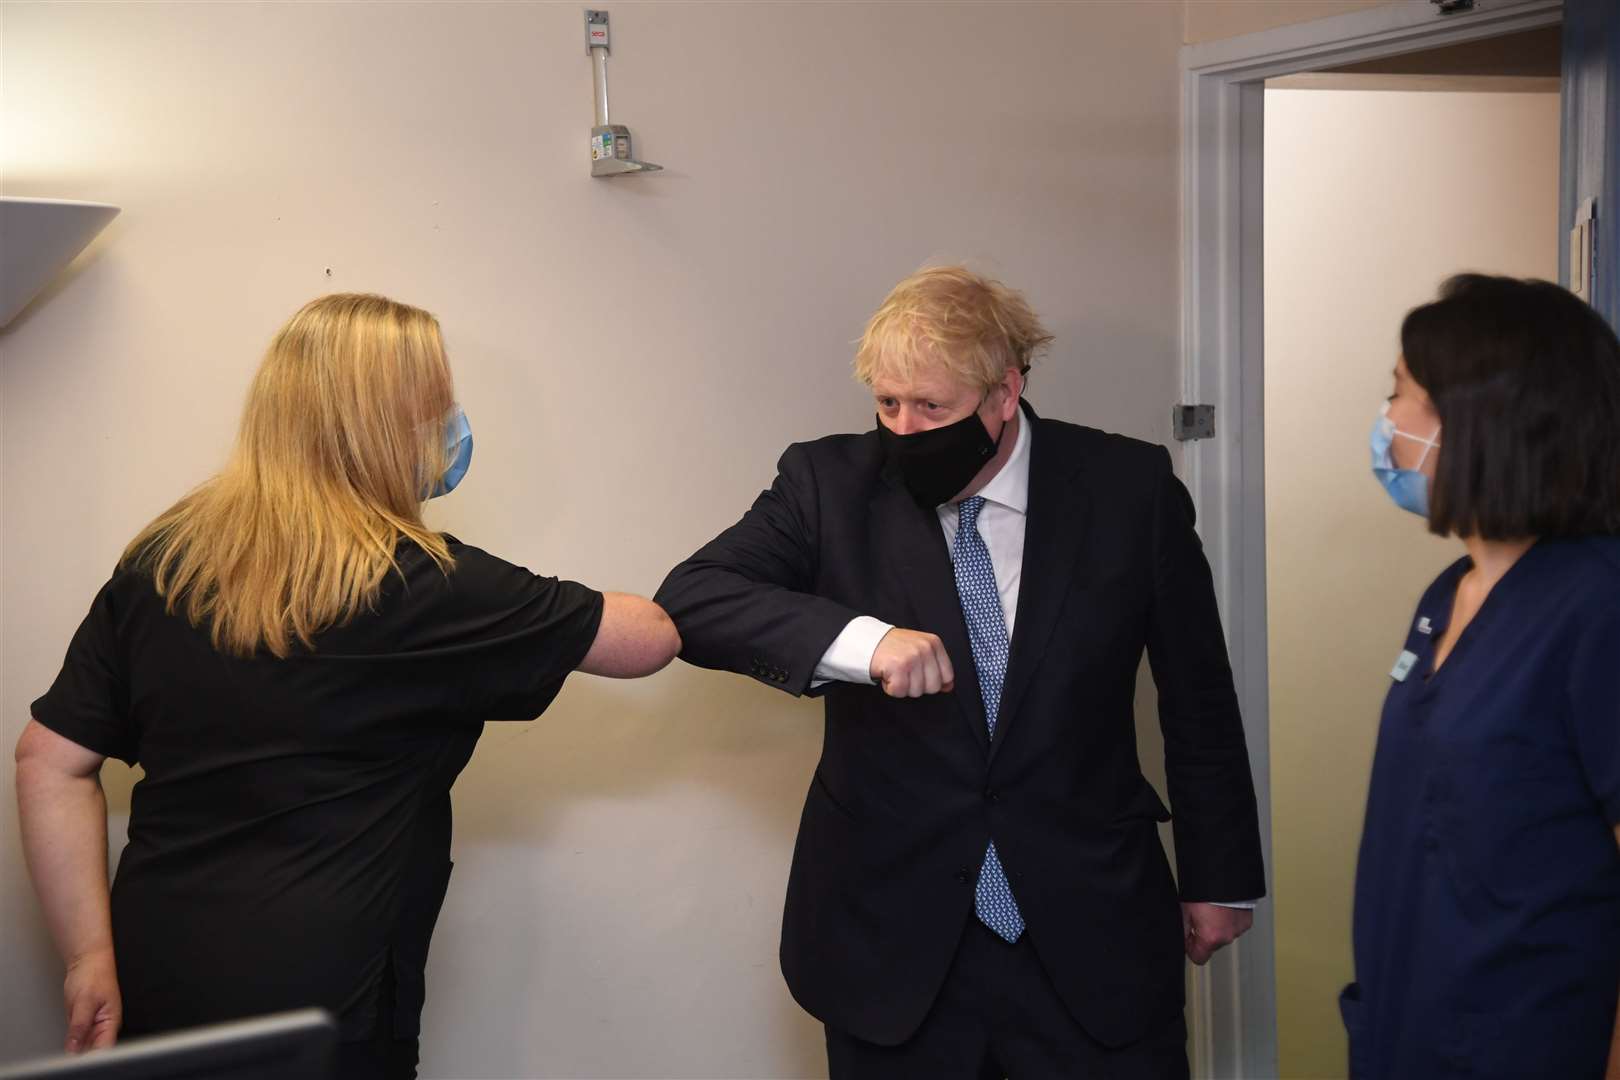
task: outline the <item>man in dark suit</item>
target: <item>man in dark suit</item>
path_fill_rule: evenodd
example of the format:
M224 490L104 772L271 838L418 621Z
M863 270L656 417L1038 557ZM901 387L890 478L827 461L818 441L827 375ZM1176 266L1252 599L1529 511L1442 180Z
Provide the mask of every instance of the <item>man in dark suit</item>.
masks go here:
M688 663L746 674L792 693L823 695L826 739L804 808L788 884L780 960L794 998L825 1023L833 1078L1185 1077L1182 954L1199 963L1247 929L1264 886L1252 776L1208 565L1193 527L1192 505L1163 448L1040 417L1021 399L1030 359L1051 340L1020 295L956 266L922 271L898 285L868 325L855 366L876 397L878 429L789 446L774 483L739 521L671 572L656 598L677 622ZM1136 674L1145 649L1157 684L1179 873L1179 895L1157 833L1170 814L1140 771L1133 713Z

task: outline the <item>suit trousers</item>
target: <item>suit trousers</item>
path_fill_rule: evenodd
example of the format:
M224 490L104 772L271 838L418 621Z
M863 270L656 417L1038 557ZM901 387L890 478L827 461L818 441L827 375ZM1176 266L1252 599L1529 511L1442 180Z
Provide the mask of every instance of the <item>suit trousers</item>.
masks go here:
M940 993L919 1029L906 1041L896 1046L875 1045L829 1027L826 1031L830 1080L1169 1080L1188 1080L1185 1017L1168 1017L1146 1037L1124 1047L1108 1048L1095 1041L1070 1015L1043 968L1027 934L1011 945L970 916Z

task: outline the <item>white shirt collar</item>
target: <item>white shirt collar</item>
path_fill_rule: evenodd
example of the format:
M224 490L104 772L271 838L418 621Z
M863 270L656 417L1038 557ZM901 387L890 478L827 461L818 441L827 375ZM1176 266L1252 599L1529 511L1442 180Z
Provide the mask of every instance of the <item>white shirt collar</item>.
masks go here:
M1020 407L1017 438L1012 453L1000 470L977 494L988 501L997 503L1020 514L1027 513L1029 478L1030 415Z

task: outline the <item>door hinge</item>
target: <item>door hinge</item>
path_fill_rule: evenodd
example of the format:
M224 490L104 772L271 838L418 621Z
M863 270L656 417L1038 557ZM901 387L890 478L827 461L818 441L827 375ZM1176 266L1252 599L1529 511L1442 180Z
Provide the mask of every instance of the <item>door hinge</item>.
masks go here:
M1215 405L1182 405L1178 404L1172 408L1172 421L1174 438L1179 441L1191 441L1212 438L1215 434Z

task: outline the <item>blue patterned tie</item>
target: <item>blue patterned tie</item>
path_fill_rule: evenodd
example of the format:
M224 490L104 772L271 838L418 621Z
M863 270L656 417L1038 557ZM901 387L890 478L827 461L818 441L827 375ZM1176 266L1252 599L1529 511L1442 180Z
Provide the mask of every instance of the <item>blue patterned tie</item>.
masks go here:
M977 528L977 520L986 500L976 495L959 503L959 522L952 550L956 584L967 627L989 733L994 736L1009 653L1009 638L990 554ZM1010 943L1015 942L1026 927L992 840L985 855L976 886L975 905L977 916L986 926Z

